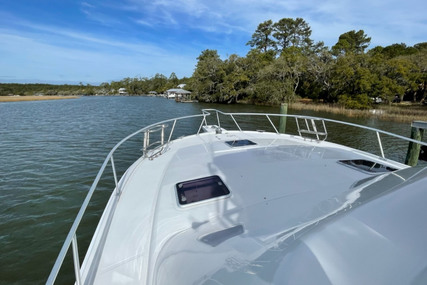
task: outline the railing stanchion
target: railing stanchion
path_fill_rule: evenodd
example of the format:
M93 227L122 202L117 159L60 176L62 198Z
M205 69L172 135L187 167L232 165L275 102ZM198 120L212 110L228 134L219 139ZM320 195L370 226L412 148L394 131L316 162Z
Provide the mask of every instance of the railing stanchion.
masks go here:
M311 119L311 121L314 133L315 133L317 140L319 140L319 134L317 130L316 124L314 120L315 119Z
M147 146L146 144L147 148L150 146L150 130L149 128L146 132L146 140Z
M221 125L219 117L219 113L217 110L216 114L217 118L218 127L221 128Z
M143 145L143 154L145 157L147 148L148 147L147 136L148 131L146 131L144 132Z
M161 135L161 145L165 144L164 143L164 132L165 126L166 125L162 124Z
M301 136L300 125L299 127L298 117L295 117L296 124L299 135L300 136Z
M325 133L324 141L325 140L326 140L328 136L328 133L326 127L325 122L322 118L323 129Z
M238 128L241 133L242 131L242 130L237 122L232 114L230 116Z
M281 131L278 131L274 124L268 115L266 115L267 118L270 123L274 129L277 134L281 133L279 132Z
M74 266L76 280L76 284L79 285L81 285L81 279L80 264L78 251L77 238L75 233L72 239L72 246Z
M381 139L378 131L376 132L377 136L379 145L381 153L382 158L386 158L385 157L382 145Z
M172 135L174 131L174 130L177 120L174 120L170 133L168 140L168 144L169 143L172 137Z
M115 186L117 189L118 194L120 194L120 192L118 188L118 182L117 175L114 162L113 155L111 155L111 159L110 157L112 169L114 178Z
M203 119L200 125L198 130L197 135L199 135L201 130L202 130L203 124L207 125L206 118L206 114L205 116L204 114Z

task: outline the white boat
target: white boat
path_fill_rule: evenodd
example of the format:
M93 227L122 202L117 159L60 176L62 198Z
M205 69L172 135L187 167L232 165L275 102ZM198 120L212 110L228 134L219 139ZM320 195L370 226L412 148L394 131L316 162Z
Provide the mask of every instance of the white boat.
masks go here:
M202 114L164 121L144 128L124 139L110 152L101 168L71 229L47 282L53 284L69 248L73 248L76 284L387 284L427 284L427 168L409 166L385 157L382 145L383 137L412 142L418 141L375 129L327 119L287 115L288 124L295 122L295 134L283 134L278 131L279 114L233 114L212 110L204 110ZM77 245L77 229L91 197L107 165L112 166L116 186L101 218L80 269ZM345 127L372 132L378 143L378 155L327 141L327 124L340 124ZM118 181L115 169L113 155L118 147L128 139L140 133L144 134L143 153ZM253 117L265 120L264 130L247 130ZM192 125L196 126L193 134L176 138L176 129L181 125L187 130Z

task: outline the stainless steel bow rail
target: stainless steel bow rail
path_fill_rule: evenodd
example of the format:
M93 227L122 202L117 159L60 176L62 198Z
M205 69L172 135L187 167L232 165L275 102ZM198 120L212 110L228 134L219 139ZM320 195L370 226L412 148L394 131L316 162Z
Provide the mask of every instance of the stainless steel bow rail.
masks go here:
M427 143L380 130L351 123L328 119L306 116L276 114L254 113L227 113L214 109L204 109L201 114L186 116L159 122L148 126L137 131L123 139L119 143L114 146L105 159L91 186L66 238L46 283L47 284L54 284L69 248L72 247L74 269L75 273L75 283L78 285L82 284L82 280L77 241L77 230L95 190L109 163L112 168L113 175L117 197L119 197L121 193L120 185L114 161L114 154L120 146L131 138L139 134L143 134L142 150L144 159L153 159L167 151L167 147L173 137L178 122L182 122L186 120L201 120L198 130L193 133L198 136L202 131L203 127L208 125L208 116L214 117L217 128L217 133L221 133L224 121L228 121L227 130L231 131L234 124L238 131L244 131L241 124L238 123L238 118L256 117L265 118L273 129L275 133L280 134L272 119L276 117L285 117L294 118L298 135L297 136L307 139L314 140L320 142L326 140L328 136L326 126L326 122L333 123L359 128L376 133L379 148L383 159L386 159L384 153L382 142L380 135L385 135L421 145L427 146ZM228 124L231 120L232 124Z
M163 134L163 141L159 144L150 142L150 134L159 130L159 126L166 125L169 123L173 124L167 143L169 143L172 137L173 131L177 122L183 120L191 118L191 119L203 117L205 121L206 114L197 114L199 115L186 116L168 120L153 124L139 130L126 137L114 146L105 159L95 178L95 179L88 192L66 238L49 276L46 284L54 284L71 244L72 246L73 260L75 275L75 283L78 285L82 284L81 272L77 241L77 230L91 199L106 168L109 163L111 164L115 185L117 192L117 196L121 195L121 191L114 161L114 154L119 147L125 142L137 135L142 133L144 134L143 145L143 155L148 158L148 152L150 147L161 148L165 146L164 137L164 127L160 127Z

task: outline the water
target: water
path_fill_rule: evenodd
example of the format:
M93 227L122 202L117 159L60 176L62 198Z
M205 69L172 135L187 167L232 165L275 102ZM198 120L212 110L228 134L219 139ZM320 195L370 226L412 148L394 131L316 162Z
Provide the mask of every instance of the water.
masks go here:
M72 100L42 101L5 103L0 104L0 263L0 284L43 284L46 280L62 244L86 194L105 157L113 146L127 135L149 124L170 118L192 114L199 114L202 108L215 108L231 112L278 112L278 108L243 105L184 104L160 98L146 97L84 97ZM82 256L113 187L113 181L102 181L88 209L88 216L83 220L79 236L79 245ZM141 136L134 141L129 141L129 147L117 154L118 173L122 173L141 153ZM352 130L335 134L333 138L347 144L376 149L376 137L366 137ZM366 119L360 120L344 118L345 120L378 128L408 136L410 132L410 124L399 124ZM385 144L386 152L398 159L402 160L406 145L397 145L393 141ZM67 266L60 283L70 283L72 276L71 266ZM320 113L304 112L305 114L339 119L343 118ZM267 126L265 122L259 121L260 128ZM394 154L396 149L403 150L403 154Z

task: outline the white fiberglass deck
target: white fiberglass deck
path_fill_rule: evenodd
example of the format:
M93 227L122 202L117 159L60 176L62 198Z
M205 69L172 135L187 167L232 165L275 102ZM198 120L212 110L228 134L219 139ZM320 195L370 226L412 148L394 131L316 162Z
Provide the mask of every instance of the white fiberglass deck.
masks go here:
M122 193L117 201L112 198L101 221L82 268L84 283L105 284L271 284L288 269L279 266L284 254L283 242L292 235L299 236L305 227L311 226L340 209L357 181L375 175L343 164L338 160L363 159L379 162L397 169L406 168L401 164L384 161L377 157L334 144L273 133L249 132L225 132L220 134L204 133L175 140L168 144L163 154L151 160L140 158L127 172L121 182ZM182 206L178 202L175 184L207 176L218 175L230 191L230 195ZM243 139L252 140L256 145L231 147L224 142ZM99 230L109 224L109 216L112 222L102 237ZM270 255L267 262L262 260L264 255Z

